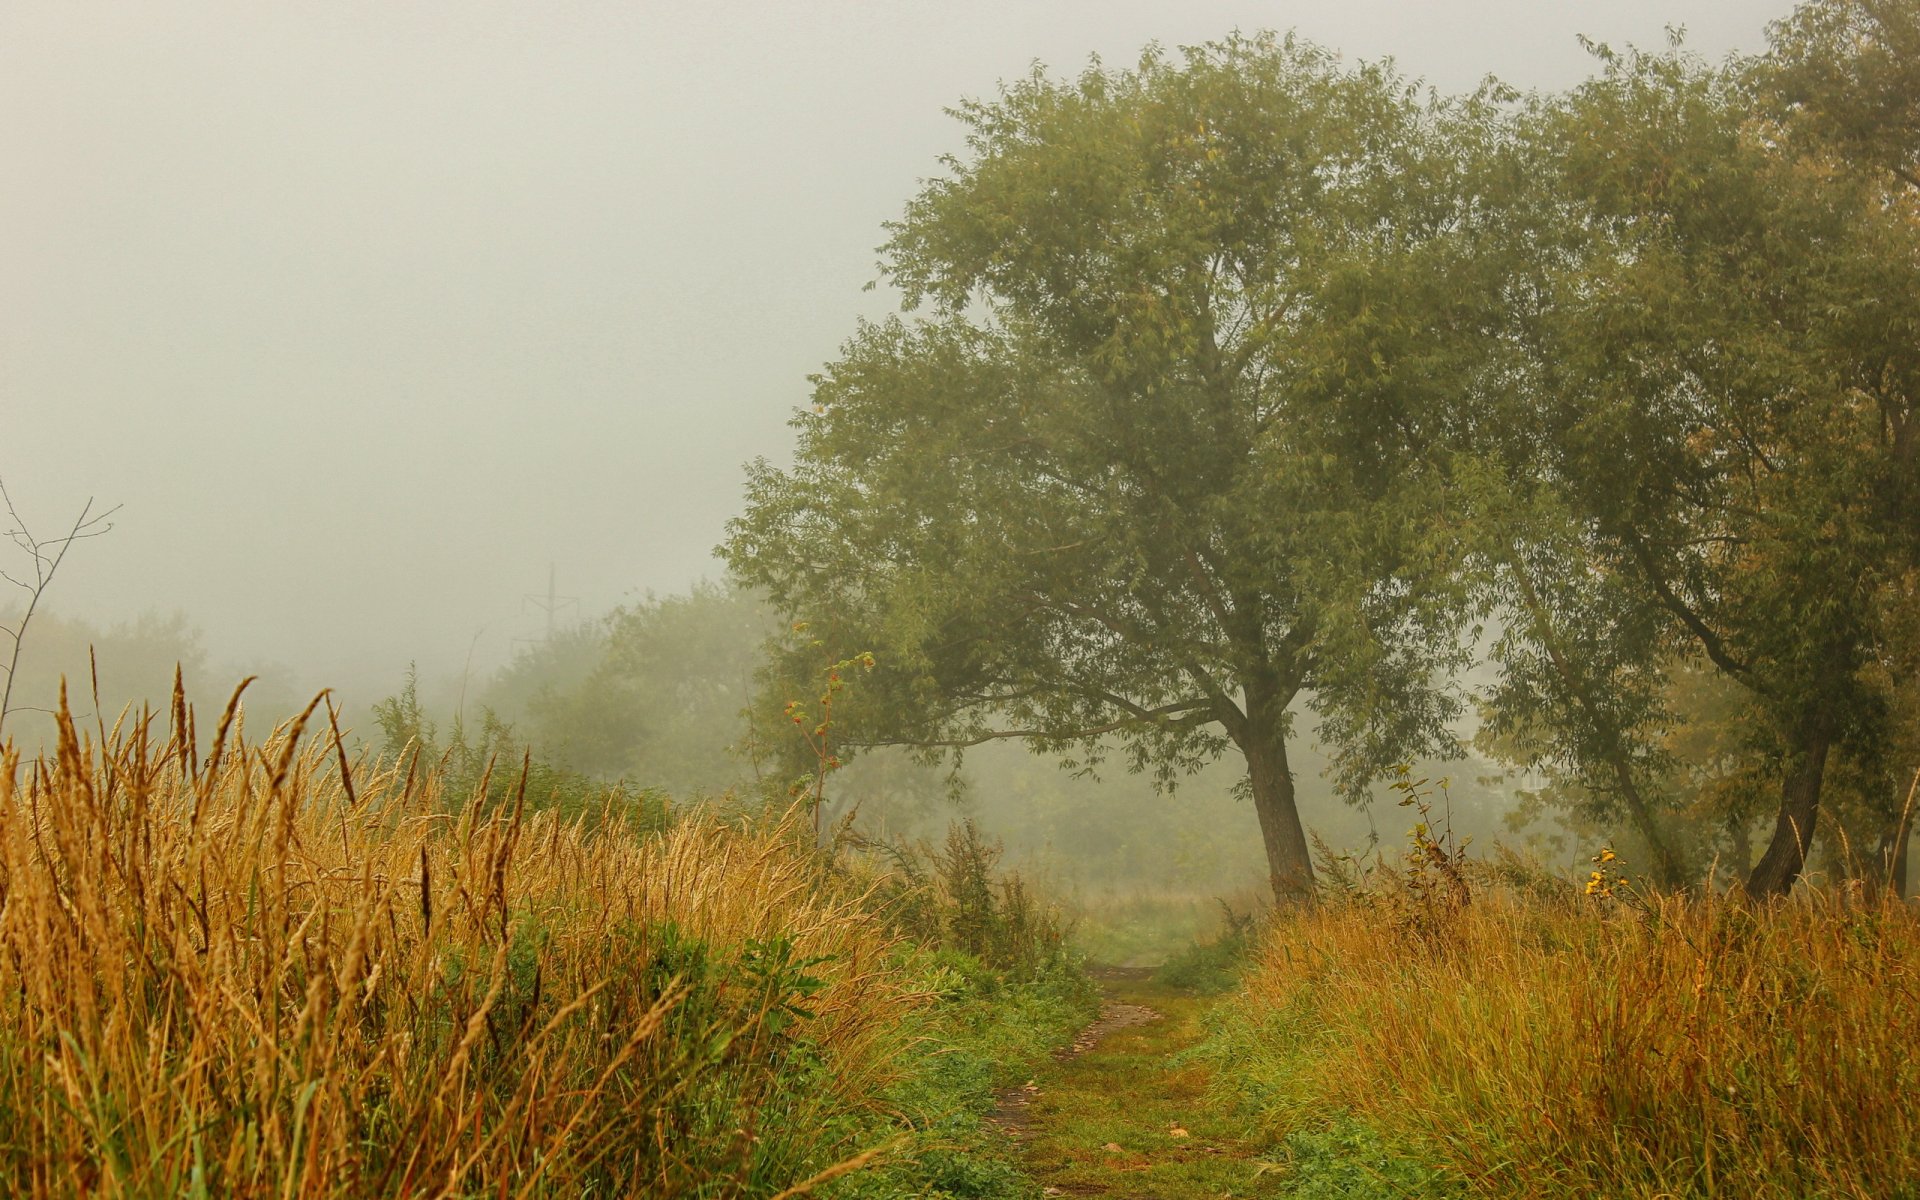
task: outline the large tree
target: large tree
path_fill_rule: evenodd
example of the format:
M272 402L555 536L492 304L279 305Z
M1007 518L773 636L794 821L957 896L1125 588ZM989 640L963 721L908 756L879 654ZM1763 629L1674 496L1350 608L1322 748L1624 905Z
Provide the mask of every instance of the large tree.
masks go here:
M923 315L863 326L817 380L791 470L759 463L724 551L733 568L832 648L877 651L880 668L838 717L849 740L957 747L1014 736L1087 764L1111 746L1167 781L1229 749L1241 753L1278 898L1310 895L1313 873L1287 749L1295 712L1313 709L1340 788L1355 796L1396 760L1455 749L1447 726L1458 705L1434 679L1458 658L1444 413L1481 361L1483 259L1457 142L1483 129L1480 107L1438 103L1382 65L1348 66L1307 43L1260 36L1145 57L1130 71L1094 65L1070 81L1038 72L958 110L969 146L911 201L883 249L882 272Z
M1920 317L1910 280L1898 277L1914 263L1913 233L1920 220L1920 4L1913 0L1812 0L1770 29L1770 50L1754 71L1761 100L1796 155L1865 180L1876 225L1886 232L1875 265L1895 276L1867 280L1847 308L1857 321L1850 381L1879 409L1888 433L1885 472L1875 516L1895 530L1890 558L1872 577L1879 591L1870 676L1889 705L1892 729L1863 755L1878 767L1881 820L1873 866L1897 893L1904 894L1907 851L1912 832L1914 783L1920 764L1920 461L1920 435L1912 400L1920 384L1920 363L1914 353Z
M1489 441L1515 451L1515 464L1555 494L1581 565L1566 585L1657 617L1592 626L1633 639L1622 660L1643 677L1656 656L1691 658L1724 674L1753 698L1755 749L1772 760L1778 791L1774 832L1746 884L1753 895L1778 895L1799 876L1815 833L1829 762L1845 751L1863 756L1885 735L1884 707L1866 672L1876 653L1882 597L1911 570L1914 526L1914 333L1920 326L1920 249L1910 188L1897 192L1801 143L1790 114L1770 103L1750 62L1711 67L1680 53L1606 55L1603 76L1541 107L1528 128L1534 198L1508 215L1530 228L1529 269L1514 287L1517 339L1534 350L1519 404L1495 412ZM1617 723L1589 743L1658 736L1659 711L1641 704L1632 729Z

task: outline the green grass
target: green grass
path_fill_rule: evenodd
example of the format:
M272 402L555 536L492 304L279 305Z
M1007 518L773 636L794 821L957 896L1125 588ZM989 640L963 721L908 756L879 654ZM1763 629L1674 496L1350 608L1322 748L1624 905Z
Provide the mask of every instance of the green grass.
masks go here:
M1036 1186L1020 1167L1015 1146L986 1120L1000 1092L1024 1080L1094 1015L1098 1004L1090 980L1073 963L1062 961L1024 981L1009 981L963 952L945 950L919 956L916 968L941 1000L916 1020L915 1039L903 1079L891 1096L908 1131L905 1147L876 1173L849 1179L837 1195L893 1200L909 1196L940 1200L1026 1200L1036 1194Z
M1207 994L1221 994L1234 989L1248 965L1256 942L1257 925L1253 917L1239 917L1227 911L1223 920L1224 930L1208 940L1193 942L1169 956L1154 974L1156 980L1171 987L1185 989Z
M1195 992L1145 980L1121 979L1109 984L1115 1001L1147 1006L1164 1015L1161 1020L1112 1032L1094 1048L1072 1059L1048 1062L1034 1077L1039 1089L1029 1111L1033 1124L1026 1138L1025 1166L1040 1185L1067 1194L1179 1200L1184 1197L1278 1197L1286 1195L1278 1170L1264 1158L1270 1144L1251 1122L1213 1102L1212 1064L1188 1052L1206 1037L1205 1016L1216 1002Z
M1445 1197L1465 1195L1462 1183L1396 1149L1390 1148L1376 1130L1351 1116L1341 1114L1318 1127L1302 1126L1287 1134L1278 1150L1284 1196L1292 1200L1403 1200L1410 1197Z

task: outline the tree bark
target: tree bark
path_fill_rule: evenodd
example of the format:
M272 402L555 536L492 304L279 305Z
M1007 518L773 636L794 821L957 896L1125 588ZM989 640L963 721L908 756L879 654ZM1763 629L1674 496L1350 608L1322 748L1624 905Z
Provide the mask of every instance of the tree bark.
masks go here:
M1248 734L1241 748L1247 760L1250 787L1270 872L1270 881L1276 903L1282 907L1310 905L1315 899L1315 878L1305 831L1297 809L1295 788L1287 756L1285 728L1281 715L1249 695Z
M1782 788L1776 827L1768 847L1748 877L1745 888L1748 895L1758 900L1787 895L1801 874L1814 833L1826 762L1833 738L1828 722L1817 716L1805 722L1794 742Z
M1251 748L1247 754L1251 791L1270 871L1270 880L1276 903L1286 907L1310 904L1314 897L1314 874L1304 829L1297 810L1294 784L1286 758L1284 738L1274 738L1270 746Z

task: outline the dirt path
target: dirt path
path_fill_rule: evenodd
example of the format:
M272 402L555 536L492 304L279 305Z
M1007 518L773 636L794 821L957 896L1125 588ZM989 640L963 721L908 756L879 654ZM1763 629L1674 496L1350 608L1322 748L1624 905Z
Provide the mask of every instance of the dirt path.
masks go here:
M1099 1015L1032 1080L1003 1094L992 1120L1017 1145L1025 1167L1049 1196L1105 1196L1159 1199L1279 1196L1278 1176L1254 1157L1263 1143L1231 1115L1212 1110L1207 1103L1208 1067L1178 1056L1205 1038L1203 1016L1218 1001L1152 983L1150 971L1109 968L1095 971L1105 997Z
M1163 1014L1143 1004L1124 1002L1115 998L1114 989L1120 983L1142 984L1150 980L1153 973L1149 968L1095 967L1088 973L1103 986L1103 1000L1096 1019L1077 1033L1070 1045L1053 1052L1054 1062L1063 1062L1085 1053L1116 1031L1163 1019ZM1040 1088L1037 1079L1000 1093L995 1108L987 1121L1016 1142L1032 1133L1033 1125L1030 1107Z

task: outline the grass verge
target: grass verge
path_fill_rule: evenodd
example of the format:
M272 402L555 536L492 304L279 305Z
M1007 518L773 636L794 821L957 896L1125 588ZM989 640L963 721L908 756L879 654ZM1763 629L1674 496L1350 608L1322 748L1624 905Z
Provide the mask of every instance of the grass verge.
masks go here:
M1850 906L1818 894L1758 910L1726 902L1638 897L1609 883L1588 897L1569 886L1558 899L1506 888L1421 890L1392 875L1392 886L1277 919L1265 937L1239 1003L1222 1009L1210 1056L1233 1067L1230 1090L1287 1138L1303 1187L1340 1157L1378 1160L1361 1195L1445 1194L1701 1197L1916 1196L1920 1188L1920 1060L1910 1050L1920 999L1920 920L1897 903Z

